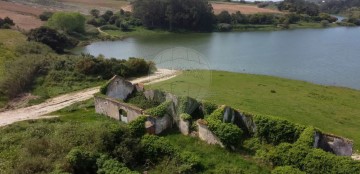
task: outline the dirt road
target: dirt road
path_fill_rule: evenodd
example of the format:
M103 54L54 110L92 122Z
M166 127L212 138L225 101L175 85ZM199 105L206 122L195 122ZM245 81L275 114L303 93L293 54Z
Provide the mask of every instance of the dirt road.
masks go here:
M14 123L14 122L26 120L35 119L47 118L49 116L43 116L71 105L75 103L89 99L93 97L93 95L99 91L99 87L95 87L59 96L48 100L43 103L36 105L24 108L4 112L0 112L0 127ZM131 80L132 83L143 83L148 84L175 77L178 71L163 69L159 69L157 72L151 75Z

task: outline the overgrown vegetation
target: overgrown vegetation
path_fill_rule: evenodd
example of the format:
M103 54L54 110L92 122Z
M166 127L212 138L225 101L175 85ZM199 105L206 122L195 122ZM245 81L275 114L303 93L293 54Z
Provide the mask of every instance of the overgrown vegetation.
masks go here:
M359 149L359 144L360 140L358 134L360 126L360 120L358 116L360 113L360 104L356 99L360 97L359 91L346 88L322 86L313 84L306 82L267 76L235 73L219 71L212 71L212 81L210 85L206 84L212 92L205 96L203 100L211 101L216 104L221 105L225 104L244 112L252 113L255 115L273 115L302 125L315 126L325 132L345 137L354 140L354 150ZM179 96L197 96L197 89L189 89L184 92L183 85L190 83L196 85L203 86L205 82L191 79L191 72L185 74L181 74L172 79L149 86L153 89L161 89ZM270 91L275 89L276 93Z
M95 57L88 55L60 55L55 53L47 46L40 43L21 41L15 45L10 49L4 47L3 58L1 64L0 93L2 97L1 101L5 103L8 100L15 97L21 93L26 92L30 92L41 97L35 102L40 102L48 98L61 94L94 86L99 85L113 76L118 75L124 77L132 77L147 74L154 68L153 63L145 61L144 59L132 58L128 60L106 59L103 56ZM38 38L48 41L55 46L61 43L54 43L51 37L47 38L43 37L42 29L49 32L54 30L47 28L42 28L36 31L42 34L38 35Z
M235 125L231 123L225 123L222 121L224 113L224 107L221 107L216 110L210 115L204 118L206 119L207 125L212 132L218 137L225 146L229 148L232 147L236 147L240 145L243 132L240 128Z
M15 24L12 19L8 18L10 17L5 17L4 19L0 18L0 29L9 29L13 26L15 25Z
M151 116L156 117L163 117L166 113L167 115L168 109L169 105L170 107L171 101L166 101L157 106L153 108L151 108L145 111L145 113Z

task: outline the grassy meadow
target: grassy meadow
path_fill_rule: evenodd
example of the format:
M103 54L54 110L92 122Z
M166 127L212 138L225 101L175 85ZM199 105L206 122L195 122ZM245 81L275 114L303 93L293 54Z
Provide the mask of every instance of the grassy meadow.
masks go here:
M191 73L199 74L206 72L199 71L195 71L182 74L172 79L149 86L151 88L158 88L180 95L198 96L198 89L194 88L186 88L187 84L202 86L207 88L207 92L204 98L202 98L217 104L226 104L242 111L256 114L277 116L298 123L306 125L312 125L326 132L342 136L353 140L355 145L355 149L359 150L360 146L360 136L358 136L360 131L360 91L345 88L324 86L314 84L305 82L261 75L244 74L218 71L211 71L212 81L208 86L208 82L192 78Z

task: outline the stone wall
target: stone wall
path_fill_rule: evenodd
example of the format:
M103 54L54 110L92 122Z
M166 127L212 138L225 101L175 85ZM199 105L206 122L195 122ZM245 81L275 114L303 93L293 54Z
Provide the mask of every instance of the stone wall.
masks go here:
M199 120L195 123L197 123L198 129L198 135L200 139L208 143L209 144L217 144L221 146L221 147L225 147L224 146L217 136L211 132L208 128L206 124L205 124L201 122L205 120Z
M130 82L118 76L114 76L109 82L108 86L107 87L107 91L106 95L111 98L124 100L133 92L135 88L133 84Z
M180 126L178 126L181 133L185 135L189 135L190 129L190 122L186 120L180 118L179 125Z
M149 116L148 119L154 126L155 128L155 134L159 134L163 132L165 130L172 127L172 120L171 116L170 116L167 114L162 117L153 117Z
M316 132L314 138L315 139L314 146L316 148L320 148L324 150L325 151L333 153L340 156L351 156L353 152L353 142L344 138L332 135L320 133L321 132Z
M129 104L125 103L103 96L96 96L94 97L95 103L95 112L101 114L106 115L117 120L121 120L120 112L120 109L124 110L127 114L127 121L123 120L125 122L129 122L137 118L138 116L143 114L143 110L140 108L138 108Z

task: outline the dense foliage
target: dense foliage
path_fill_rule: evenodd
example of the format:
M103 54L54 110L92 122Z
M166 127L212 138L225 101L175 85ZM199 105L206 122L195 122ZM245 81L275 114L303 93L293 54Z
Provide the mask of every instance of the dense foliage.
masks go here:
M303 0L284 0L278 4L278 9L282 11L285 10L291 12L295 12L299 14L306 14L310 16L316 16L319 14L320 10L319 11L319 6L314 3Z
M294 168L290 166L279 166L281 167L277 167L273 170L272 170L271 174L305 174L305 172L303 172L296 168Z
M43 11L43 13L39 15L39 19L42 21L47 21L51 18L54 13L52 12L45 11L44 13Z
M225 146L229 148L232 147L237 147L241 143L241 139L243 132L241 129L234 124L230 123L226 123L222 122L223 117L224 113L224 107L221 107L216 110L210 115L205 118L206 122L207 120L207 125L212 132L216 135Z
M10 27L15 25L15 24L12 19L8 18L10 17L5 17L4 19L0 18L0 29L7 29L12 28Z
M162 117L166 114L168 113L168 109L170 105L173 102L169 101L166 101L157 106L153 108L151 108L145 111L145 113L151 116L156 117Z
M54 29L52 29L48 27L39 27L41 28L32 29L28 34L28 39L29 41L33 41L40 42L50 47L54 50L59 53L63 53L65 48L66 49L70 49L75 47L78 43L78 41L70 38Z
M360 1L356 0L329 0L331 1L326 1L323 3L321 3L321 7L320 5L322 11L332 14L336 14L344 12L349 9L352 8L356 7L360 7Z
M299 137L301 133L304 129L304 126L298 125L283 119L273 118L265 116L260 116L256 115L255 117L254 115L254 121L256 125L257 129L256 130L255 136L260 138L260 140L276 145L283 142L287 142L292 143L296 141Z
M204 101L202 102L201 103L201 107L204 114L205 115L209 115L219 107L215 104L208 101Z
M288 143L282 143L272 148L268 151L258 150L257 155L269 162L274 166L290 166L294 168L300 169L306 173L316 173L320 174L327 173L360 173L360 162L352 160L350 157L337 156L333 154L324 151L320 149L313 148L314 137L315 129L312 127L307 127L301 134L299 138L296 142L292 144ZM283 168L281 171L291 170Z
M146 120L147 122L147 116L138 116L137 118L129 123L129 125L128 125L131 132L134 136L139 137L143 136L146 132L145 125Z
M214 18L213 11L211 4L206 0L150 0L136 0L133 4L133 8L134 16L140 19L144 26L148 28L162 28L170 30L174 30L183 29L197 31L207 31L212 30Z
M198 156L193 153L187 151L183 151L175 147L167 140L165 138L152 135L144 135L140 143L145 157L152 162L158 162L165 157L169 158L171 158L167 160L173 164L170 165L174 165L176 166L175 170L177 171L171 171L174 173L195 173L201 169L201 163Z
M160 103L154 100L148 100L145 96L143 92L137 92L130 95L125 102L132 104L143 109L148 109L153 108L159 105Z
M48 20L47 25L52 28L63 31L69 33L78 32L76 33L81 33L85 32L85 24L86 18L82 15L80 13L72 12L55 12Z
M0 81L0 93L4 96L12 98L23 92L29 91L33 91L35 95L39 95L43 99L67 92L93 86L99 84L115 75L126 77L131 77L148 74L148 71L143 73L143 69L148 69L153 68L153 63L140 59L121 60L113 59L105 59L103 56L95 57L88 55L81 55L77 56L73 55L59 55L52 52L50 48L42 44L34 42L26 42L17 46L15 54L16 58L4 62L5 73L3 78ZM136 68L141 68L141 70L137 70ZM140 65L136 66L138 62Z

